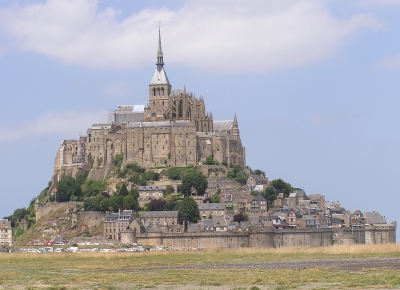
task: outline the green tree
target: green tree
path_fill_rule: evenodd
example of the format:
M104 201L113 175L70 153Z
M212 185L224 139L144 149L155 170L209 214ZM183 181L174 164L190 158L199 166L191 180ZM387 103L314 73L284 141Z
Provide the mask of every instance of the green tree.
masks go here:
M198 206L195 200L191 197L185 197L178 205L179 215L180 221L185 221L196 222L199 218L200 220Z
M116 211L123 208L123 196L115 195L114 196L110 198L110 208L114 211Z
M128 195L129 193L129 192L125 183L123 183L120 190L119 191L119 195L124 197Z
M183 168L174 167L170 167L172 168L168 168L167 175L169 179L175 180L179 180L181 179L182 169Z
M268 205L270 205L274 202L273 201L277 199L277 196L275 188L272 186L268 186L265 190L264 194L263 195L264 197L267 201Z
M84 197L88 197L95 196L104 191L107 189L107 186L105 181L98 181L90 179L87 179L84 184L82 190L82 192Z
M95 211L97 210L97 206L95 202L93 197L89 198L88 198L84 200L84 210L87 211Z
M122 165L123 159L123 155L121 154L116 154L113 161L113 165L116 167L120 167Z
M276 179L271 182L272 186L278 191L278 193L282 192L284 196L284 197L288 197L289 195L294 189L290 184L285 182L284 180L280 179Z
M81 197L81 190L80 186L73 177L68 175L64 175L57 184L56 186L57 190L57 199L59 199L59 201L69 201L71 196L73 195L77 197Z
M208 184L206 177L203 175L201 171L194 168L188 168L183 175L182 179L182 183L180 187L180 192L186 196L190 196L191 194L192 188L195 188L198 195L204 195L205 192L207 188Z
M99 208L97 208L101 211L106 211L110 210L110 199L108 198L104 198L100 203Z
M138 188L132 188L129 193L129 194L133 196L133 198L137 201L139 197L139 193L137 189Z
M166 188L166 195L169 195L175 192L174 187L170 185L167 185Z
M130 194L123 198L123 207L124 209L133 210L138 210L138 201Z
M243 184L245 184L246 183L249 176L249 174L245 172L244 171L239 165L234 165L231 170L228 171L227 176L229 178L234 179L239 182Z
M220 195L218 193L214 194L211 198L211 203L219 203L220 201Z
M212 155L208 155L210 156L207 156L206 161L206 165L215 165L215 162Z
M256 169L254 172L255 175L264 175L265 177L265 172L259 169Z

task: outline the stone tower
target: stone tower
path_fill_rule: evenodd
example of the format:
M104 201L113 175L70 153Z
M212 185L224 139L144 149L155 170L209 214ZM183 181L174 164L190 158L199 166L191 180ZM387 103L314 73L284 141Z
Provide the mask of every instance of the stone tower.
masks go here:
M168 105L168 97L171 92L171 85L164 69L163 53L162 49L161 40L160 25L159 28L159 35L157 55L156 70L150 82L149 87L149 107L151 108L154 106L159 105L167 111Z

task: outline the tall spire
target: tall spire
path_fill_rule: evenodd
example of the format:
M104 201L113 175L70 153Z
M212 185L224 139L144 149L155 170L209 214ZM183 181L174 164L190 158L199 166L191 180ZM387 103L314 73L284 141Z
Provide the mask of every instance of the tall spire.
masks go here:
M161 43L161 36L160 29L161 21L159 21L159 39L158 46L157 57L157 61L156 66L157 64L157 69L160 70L163 66L164 64L163 59L163 55Z

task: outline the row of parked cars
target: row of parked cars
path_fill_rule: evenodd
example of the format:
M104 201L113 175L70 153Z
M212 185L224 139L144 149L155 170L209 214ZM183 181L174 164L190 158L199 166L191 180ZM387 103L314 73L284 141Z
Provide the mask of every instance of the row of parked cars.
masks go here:
M90 247L80 248L76 246L62 247L56 247L48 246L37 248L20 248L10 249L10 252L15 252L38 253L53 253L70 252L74 253L83 252L100 252L104 253L127 252L133 252L156 251L177 251L198 250L202 250L198 248L175 248L153 247L144 247L140 245L134 245L125 245L122 247L101 248L95 247ZM89 246L85 244L84 246Z

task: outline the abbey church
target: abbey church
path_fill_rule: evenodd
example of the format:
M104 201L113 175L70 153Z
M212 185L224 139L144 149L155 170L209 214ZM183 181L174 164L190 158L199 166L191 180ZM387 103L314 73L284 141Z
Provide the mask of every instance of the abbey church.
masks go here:
M160 29L159 34L156 69L149 85L149 99L146 105L135 105L120 106L110 112L108 122L100 124L93 124L87 131L87 136L81 136L76 140L66 140L62 141L55 160L55 175L64 174L69 171L73 174L73 168L81 167L88 168L92 162L94 168L98 170L102 169L104 174L112 161L117 154L121 154L125 163L134 162L144 167L165 166L182 166L203 164L208 156L212 156L216 162L238 165L242 167L246 167L245 151L240 138L237 118L235 113L232 120L214 121L212 114L206 111L203 97L196 98L192 93L187 92L185 86L181 89L173 89L164 68L163 53L161 43Z

